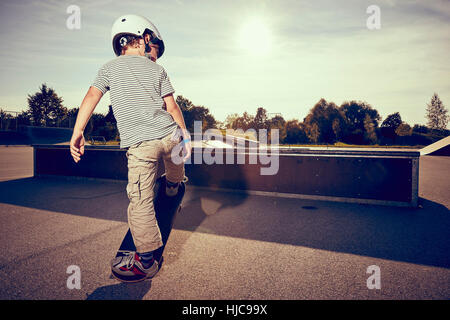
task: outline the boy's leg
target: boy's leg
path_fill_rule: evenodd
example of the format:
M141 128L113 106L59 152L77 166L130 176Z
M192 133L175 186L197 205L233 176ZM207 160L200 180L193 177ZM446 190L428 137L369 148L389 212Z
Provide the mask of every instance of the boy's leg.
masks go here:
M162 145L160 140L154 140L150 141L145 141L139 144L135 147L130 147L126 154L128 159L128 177L127 194L130 201L127 212L129 225L137 251L141 253L153 251L157 249L163 245L161 235L156 218L153 201L154 199L154 189L157 171L158 157L161 153L162 149Z

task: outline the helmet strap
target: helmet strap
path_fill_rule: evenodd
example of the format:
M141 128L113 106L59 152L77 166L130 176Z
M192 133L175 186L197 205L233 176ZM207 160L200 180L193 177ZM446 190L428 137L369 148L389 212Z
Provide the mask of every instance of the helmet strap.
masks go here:
M151 48L149 44L149 43L145 43L145 52L150 53L151 49Z
M150 45L152 36L150 31L147 28L144 32L143 36L145 47L145 51L146 53L150 53L151 49ZM149 38L148 43L146 39L147 34L149 35Z

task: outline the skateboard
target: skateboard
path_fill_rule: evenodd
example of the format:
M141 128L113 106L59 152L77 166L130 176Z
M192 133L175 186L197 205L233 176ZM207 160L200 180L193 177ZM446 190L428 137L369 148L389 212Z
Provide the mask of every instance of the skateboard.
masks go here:
M161 267L164 259L163 256L164 250L171 232L176 215L181 209L181 203L185 193L185 183L188 178L181 182L178 188L178 193L174 196L168 197L165 192L166 181L165 174L156 180L155 185L155 190L154 207L157 221L162 237L163 246L154 251L153 256L158 263L158 272ZM128 229L115 257L116 258L128 255L131 252L135 252L136 248L134 242L130 229ZM112 269L111 271L113 277L120 281L128 282L140 281L132 278L126 279L122 276L118 277Z

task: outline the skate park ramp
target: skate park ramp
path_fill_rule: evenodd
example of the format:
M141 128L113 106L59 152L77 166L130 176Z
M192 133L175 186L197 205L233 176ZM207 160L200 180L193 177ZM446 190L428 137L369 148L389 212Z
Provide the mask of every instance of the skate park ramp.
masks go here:
M433 143L425 147L420 150L420 155L433 155L446 156L450 156L450 136L447 136L447 137Z
M0 131L0 145L31 145L31 141L30 140L26 134L22 132L10 131Z
M0 145L14 145L53 144L69 144L73 131L71 128L54 128L48 127L26 126L21 126L18 131L12 131L0 132Z

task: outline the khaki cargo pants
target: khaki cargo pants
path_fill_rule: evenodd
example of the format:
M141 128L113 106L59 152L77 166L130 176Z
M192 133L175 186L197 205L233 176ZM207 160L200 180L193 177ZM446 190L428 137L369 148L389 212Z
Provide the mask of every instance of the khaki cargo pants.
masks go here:
M126 154L128 161L128 183L126 189L128 197L130 202L127 211L129 227L135 243L137 251L141 253L155 250L163 245L160 230L156 219L153 201L154 199L154 188L156 179L158 160L162 157L164 162L166 179L172 182L181 182L184 178L184 163L177 165L172 162L171 157L171 151L179 142L175 132L161 139L140 142L130 147Z

